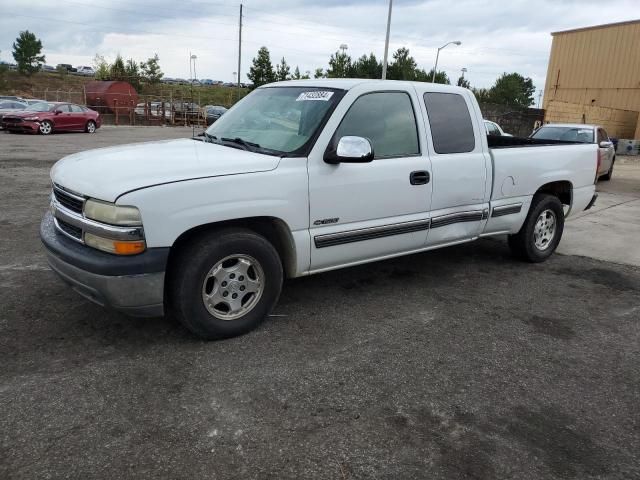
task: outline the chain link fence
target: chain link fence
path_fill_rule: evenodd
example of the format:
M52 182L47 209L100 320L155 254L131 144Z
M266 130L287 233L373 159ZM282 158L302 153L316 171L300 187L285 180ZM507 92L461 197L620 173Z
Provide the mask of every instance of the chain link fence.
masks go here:
M86 90L43 89L45 90L33 90L32 93L35 98L53 102L67 102L85 106L101 113L103 124L118 125L155 125L206 126L206 105L202 105L200 92L193 91L193 95L169 92L158 95L143 95L109 94L109 101L88 100ZM234 99L234 92L229 88L229 99L223 103L233 104Z

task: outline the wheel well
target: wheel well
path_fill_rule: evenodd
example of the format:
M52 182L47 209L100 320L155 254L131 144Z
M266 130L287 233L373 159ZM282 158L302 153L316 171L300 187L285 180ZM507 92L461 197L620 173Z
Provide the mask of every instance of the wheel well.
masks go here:
M545 193L550 194L556 196L560 200L562 204L568 205L570 206L572 202L572 186L571 182L567 181L558 181L554 182L551 182L544 185L539 188L535 193Z
M295 245L289 228L287 224L279 218L271 217L250 217L240 219L216 222L195 227L181 234L176 240L171 248L168 261L168 269L171 265L172 257L178 251L194 237L200 235L224 228L233 227L248 229L266 238L274 247L277 251L281 259L283 266L283 270L286 277L291 277L295 276L297 265Z

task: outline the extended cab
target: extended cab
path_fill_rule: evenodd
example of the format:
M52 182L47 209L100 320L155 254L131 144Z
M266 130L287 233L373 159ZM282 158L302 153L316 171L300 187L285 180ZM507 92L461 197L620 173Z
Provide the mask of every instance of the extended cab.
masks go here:
M598 145L506 137L487 136L480 109L471 91L462 88L425 83L346 79L279 82L256 89L207 129L203 137L120 146L78 153L60 160L51 171L53 186L50 210L42 220L41 235L52 269L81 294L95 302L130 314L153 316L171 312L193 332L205 338L223 338L254 329L277 303L284 277L296 277L471 241L484 236L507 235L514 254L533 263L548 259L560 241L566 216L590 207L594 201Z

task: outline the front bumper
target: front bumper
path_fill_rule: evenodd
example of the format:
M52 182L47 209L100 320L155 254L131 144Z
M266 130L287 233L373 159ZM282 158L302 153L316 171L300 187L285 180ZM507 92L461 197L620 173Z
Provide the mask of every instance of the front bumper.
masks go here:
M107 308L116 310L134 316L154 317L164 315L164 280L169 248L158 248L150 249L139 255L123 257L102 252L78 243L64 236L56 230L51 212L47 212L42 221L40 232L42 241L45 247L49 266L78 293L91 301Z
M2 125L5 130L12 131L20 131L33 133L37 133L39 129L40 123L36 121L23 121L18 123L8 122L3 121Z

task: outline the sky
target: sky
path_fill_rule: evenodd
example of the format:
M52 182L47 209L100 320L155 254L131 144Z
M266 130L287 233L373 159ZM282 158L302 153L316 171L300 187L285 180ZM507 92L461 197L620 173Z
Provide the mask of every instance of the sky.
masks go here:
M142 61L158 53L161 67L166 76L190 78L190 53L198 56L195 61L196 77L233 82L237 70L239 1L229 0L0 0L0 60L14 62L11 54L12 44L20 31L29 29L41 39L47 64L92 65L94 56L99 53L111 61L119 52L123 57ZM501 73L514 71L531 78L538 89L543 89L551 41L550 32L640 18L640 0L610 0L604 4L599 0L509 0L491 1L469 0L396 0L393 4L389 56L398 48L406 46L421 68L429 70L433 67L438 47L450 41L461 41L461 46L450 45L441 51L438 67L454 81L459 77L462 67L467 69L466 77L474 87L490 87ZM293 69L298 65L302 74L320 67L327 68L329 56L344 43L352 59L373 52L380 60L383 56L388 6L388 0L245 0L243 4L242 81L247 81L246 73L259 47L268 46L274 65L284 56Z

